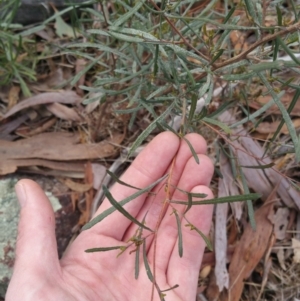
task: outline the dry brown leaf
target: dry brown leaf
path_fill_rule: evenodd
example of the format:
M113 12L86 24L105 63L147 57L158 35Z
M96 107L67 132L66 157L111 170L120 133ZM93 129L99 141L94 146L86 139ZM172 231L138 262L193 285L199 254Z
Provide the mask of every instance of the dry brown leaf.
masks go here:
M63 84L66 80L64 76L63 70L61 68L57 68L56 64L52 63L52 60L48 60L48 62L53 70L51 73L39 76L38 81L29 85L31 90L35 91L36 93L41 92L51 92L57 87Z
M265 104L272 100L272 96L268 95L264 96L259 96L255 101L251 101L249 104L250 107L254 109L259 109ZM294 95L290 94L291 93L286 92L280 99L286 109L287 108L291 102L292 99ZM300 102L298 101L297 101L293 109L290 113L291 116L300 116ZM266 112L268 114L274 114L281 115L281 113L277 105L274 104L274 105L269 108Z
M281 249L276 250L276 253L279 264L281 268L282 268L285 272L287 268L286 267L285 262L286 264L285 252L283 248L279 248Z
M59 103L54 103L47 105L47 108L52 114L61 119L71 121L81 121L81 119L77 112L73 109L75 108L70 108L66 106Z
M57 170L62 171L82 173L83 175L84 169L84 164L73 162L60 162L48 160L38 159L24 159L26 160L18 159L6 159L5 162L0 162L0 175L6 175L4 174L14 173L17 169L18 167L22 167L39 166ZM50 175L49 171L47 174Z
M267 122L262 122L254 129L261 134L267 134L267 135L275 133L281 121L275 121L271 123ZM298 118L293 120L293 124L295 128L296 129L300 127L300 118ZM285 123L281 128L280 133L284 134L288 134L289 132L287 127Z
M292 238L292 246L294 253L293 261L298 264L300 263L300 240L298 240L294 238Z
M290 208L296 208L300 211L300 194L289 182L275 167L269 168L263 170L259 169L243 168L243 172L246 178L248 185L256 192L261 194L263 200L267 199L272 191L273 187L279 183L278 193L282 201ZM240 126L233 130L231 134L239 136L239 139L234 139L229 143L233 146L233 150L238 158L240 166L258 166L258 162L256 158L265 158L258 161L263 165L272 163L271 159L264 155L264 151L260 145L249 136L246 130L241 126ZM231 111L224 111L219 117L220 121L229 124L235 123L236 119Z
M10 109L17 104L19 100L20 86L12 86L10 90L9 89L8 100L8 104L7 109Z
M105 141L98 143L80 144L80 138L78 134L58 132L53 132L51 133L44 133L26 139L22 139L14 142L10 141L0 140L0 155L1 159L0 164L0 175L7 174L16 171L18 166L30 166L28 159L47 159L39 161L31 162L35 165L45 166L49 161L46 160L60 161L87 160L105 158L114 155L116 152L116 148L114 145L120 144L125 136L116 133L111 140ZM65 162L57 162L55 163L63 165Z
M42 93L26 99L20 102L16 105L4 115L4 118L7 118L20 111L21 110L37 105L44 104L48 104L57 102L67 104L79 104L81 101L81 97L80 97L73 91L61 91L59 92L50 92Z
M29 118L28 114L23 114L23 115L16 118L11 121L0 126L0 140L8 140L10 141L15 139L15 137L9 134L12 132L16 129L24 122Z
M106 169L103 165L96 163L92 163L93 180L93 186L95 190L97 190L99 189L106 174Z
M286 238L286 232L289 222L290 210L287 208L278 208L275 215L274 216L274 232L277 240L282 240Z
M238 54L247 49L248 47L247 43L245 41L245 36L243 32L236 30L232 30L230 33L230 39L232 43L233 46L234 44L234 48L235 54Z
M83 193L91 189L92 188L92 184L85 184L73 181L73 180L66 178L58 178L58 180L69 188L73 191L81 193Z
M84 85L85 81L85 79L86 73L84 73L77 82L76 85L76 91L78 95L82 96L84 95L84 91L79 87L82 85ZM88 62L84 59L78 59L76 60L76 64L75 71L76 75L84 69L87 63Z
M28 127L17 130L16 133L18 135L21 137L28 137L43 133L53 126L56 122L57 120L56 118L52 118L47 120L46 121L39 125L35 128L31 129L33 128L29 126Z
M256 231L252 229L250 224L247 225L243 234L236 248L231 261L229 269L230 281L229 290L221 295L221 300L226 301L238 301L240 300L244 285L244 280L248 278L265 253L268 247L273 228L271 221L273 212L273 204L272 200L276 195L274 192L268 200L268 204L264 205L256 211L255 215L256 225Z
M227 258L226 254L227 248L227 229L226 229L228 209L228 202L223 204L217 204L216 207L215 235L215 254L216 262L215 271L216 283L220 291L222 291L224 287L228 289L229 281L229 275L227 269ZM226 169L228 161L225 155L221 151L220 156L220 167L223 178L219 178L218 193L218 197L224 197L229 195L225 180L227 177L224 173Z

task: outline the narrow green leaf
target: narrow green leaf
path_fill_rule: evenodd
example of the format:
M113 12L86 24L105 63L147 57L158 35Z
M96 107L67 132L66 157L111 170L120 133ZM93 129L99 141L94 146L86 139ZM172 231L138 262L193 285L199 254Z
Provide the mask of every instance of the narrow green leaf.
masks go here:
M128 35L123 34L111 31L107 33L109 33L110 37L111 36L119 40L124 41L131 43L140 43L145 41L141 38L135 37Z
M37 32L44 30L46 26L44 25L39 25L34 27L33 27L19 33L20 35L24 37L27 36L28 36Z
M255 4L256 1L250 0L245 0L244 3L245 1L247 11L249 16L252 20L253 22L258 23L257 21L257 17L254 4Z
M294 54L290 48L284 43L280 37L278 37L276 38L281 47L284 49L294 62L298 64L299 65L300 65L300 61L298 59Z
M87 42L83 43L75 43L68 46L66 47L69 48L93 48L98 49L105 52L109 52L117 55L123 58L128 59L129 59L125 54L117 50L101 44L99 43L92 43Z
M111 35L106 31L101 29L90 29L86 31L88 32L87 33L91 34L102 35L108 37Z
M175 189L187 195L191 195L192 197L199 198L203 198L207 197L207 194L201 193L192 193L179 188L176 186L172 185Z
M267 62L260 63L253 65L249 66L248 69L249 70L251 70L257 72L263 71L271 69L276 69L281 70L284 66L285 62L282 60L275 60L277 61Z
M230 127L223 123L219 121L208 117L204 117L202 120L205 122L215 125L221 128L225 133L230 134L231 132L231 131Z
M236 81L245 80L251 78L255 76L255 73L253 72L247 72L249 73L232 74L225 74L221 76L221 78L227 81Z
M289 87L289 84L293 82L295 79L295 77L292 77L290 78L283 83L280 88L281 89L286 88L284 87Z
M209 74L208 73L206 81L202 86L199 91L198 95L198 99L199 99L204 96L207 91L212 84L213 84L212 81L212 76Z
M176 218L176 220L178 231L178 248L179 256L182 257L183 255L183 247L182 236L181 223L180 219L176 210L174 208L173 212Z
M287 110L288 113L290 114L292 111L298 100L300 96L300 89L297 89L293 98ZM282 119L275 132L273 136L270 141L270 143L266 148L265 153L266 153L269 147L276 139L282 128L284 124L284 120ZM300 143L299 144L300 146Z
M210 65L213 65L216 60L223 54L224 50L225 49L221 49L217 50L217 51L212 59L212 62L211 60Z
M248 193L250 194L231 196L223 197L200 201L193 201L192 205L199 205L216 204L227 203L244 201L251 200L255 200L261 197L261 195L257 193ZM188 205L188 202L184 201L176 200L171 200L170 203L180 204L184 205Z
M232 64L218 69L218 72L222 73L232 71L232 70L242 66L249 65L249 61L244 59L245 60L242 60L238 62Z
M161 86L161 87L157 89L149 95L147 96L146 100L149 100L153 98L160 93L164 92L164 91L169 89L170 87L170 85L165 85L167 86Z
M118 203L121 206L123 206L134 199L147 192L150 192L152 188L165 179L168 175L167 173L166 175L165 175L156 181L145 188L140 190L128 197ZM91 228L92 227L96 224L100 222L105 218L116 210L116 209L117 208L111 207L106 210L91 220L90 222L83 226L82 230L86 230Z
M188 212L191 208L193 203L192 200L192 196L189 192L188 195L188 204L186 209L184 213L184 214Z
M139 266L140 258L139 260L140 250L140 245L138 245L136 250L135 253L135 279L138 279L139 273Z
M118 249L119 250L123 250L124 248L125 247L126 249L126 246L111 246L113 247L105 247L93 248L85 250L85 252L89 253L98 252L104 252Z
M115 200L112 195L108 189L104 184L103 186L103 190L106 197L113 207L134 223L143 228L148 230L152 232L154 232L154 231L140 222L131 215Z
M191 102L188 118L189 121L191 122L194 116L197 104L197 98L195 94L193 94L191 98Z
M118 183L124 186L126 186L137 190L141 190L141 188L136 187L122 181L112 172L108 170L107 171L107 172L112 179Z
M250 223L251 226L254 231L256 230L256 225L254 211L253 205L251 200L249 198L246 202L247 206L249 219ZM249 190L246 179L242 170L242 168L240 168L240 172L243 188L245 193L249 193Z
M154 63L154 67L153 74L155 77L158 71L158 62L159 48L157 44L155 47Z
M236 8L236 4L235 6L234 4L224 19L223 24L226 24L227 22L233 14Z
M289 114L288 113L286 109L280 100L278 95L277 95L268 81L265 76L261 73L257 73L261 80L269 91L280 111L288 129L292 140L296 150L297 149L298 149L299 140L294 126ZM296 154L296 162L300 162L300 154Z
M184 137L181 138L187 143L189 148L190 148L192 154L197 164L198 164L200 163L199 158L192 145L189 140Z
M133 8L126 13L124 14L117 20L112 25L117 27L121 25L134 15L143 5L145 0L139 0Z
M207 237L203 234L204 233L192 224L190 223L184 226L189 227L190 227L190 230L195 230L202 238L206 244L207 248L211 251L213 251L213 247L211 242L208 237Z
M252 121L257 117L261 115L269 109L274 103L274 99L271 99L269 102L264 105L259 109L257 110L252 114L247 117L246 117L239 121L234 124L230 125L230 128L234 128L247 122ZM284 95L285 91L281 91L278 95L279 100L283 95Z
M278 3L276 6L277 18L278 26L282 26L282 13L280 9Z
M110 26L109 29L111 31L120 32L118 33L126 34L142 38L146 43L147 39L149 41L155 42L159 42L161 41L151 34L147 32L141 31L143 30L139 30L132 28L125 28Z
M158 123L165 118L170 114L175 105L175 102L173 102L169 107L146 128L139 136L132 145L128 153L128 157L130 157L134 152L148 136L155 128L156 127L156 123Z
M85 66L85 67L74 76L70 83L71 86L73 87L83 75L87 73L92 67L98 63L98 62L99 61L95 60L93 61Z
M259 162L258 163L259 165L252 166L248 166L240 165L240 167L252 169L265 169L270 168L276 164L274 162L268 163L270 164L260 165Z
M232 147L229 147L229 154L230 154L229 158L232 171L233 175L234 178L236 179L238 175L238 173L237 168L238 170L237 163L237 159L235 155Z
M140 245L137 245L136 253L135 258L135 279L138 279L139 274L140 252ZM137 231L138 233L138 239L142 239L143 228L141 227L139 227ZM142 221L142 224L146 223L145 222L146 217L148 213L148 211L147 211ZM143 240L143 245L145 242L145 240Z
M179 57L178 58L178 59L182 66L186 72L188 78L190 82L192 87L195 87L196 85L194 78L190 71L190 70L185 63L184 60ZM188 83L188 81L186 78L186 82Z
M147 275L150 281L153 282L154 280L153 275L150 268L147 257L146 248L146 241L144 241L143 246L143 259Z
M179 287L179 285L177 284L167 289L160 291L162 292L166 292L174 289Z

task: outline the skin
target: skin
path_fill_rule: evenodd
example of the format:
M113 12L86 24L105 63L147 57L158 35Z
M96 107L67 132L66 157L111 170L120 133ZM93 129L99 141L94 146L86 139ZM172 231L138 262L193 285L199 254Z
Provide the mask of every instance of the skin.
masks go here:
M135 248L134 244L118 258L119 249L107 252L87 253L83 251L90 248L126 245L128 240L135 235L138 226L116 211L92 228L81 233L68 249L62 259L58 259L55 235L55 219L51 204L40 187L32 180L20 180L16 186L17 195L21 206L21 212L16 251L16 259L13 275L7 291L6 301L20 300L24 301L57 300L67 301L120 300L125 301L150 300L152 285L146 274L141 252L139 277L135 280L135 253L129 254ZM187 195L173 188L176 186L186 191L207 194L206 200L213 197L211 190L208 188L213 174L213 166L206 154L206 141L198 134L188 134L186 137L193 146L200 160L199 166L195 161L187 144L169 132L164 132L153 139L134 161L122 177L122 181L137 187L145 187L169 172L172 161L176 155L170 188L172 199L187 201ZM179 283L178 288L166 292L165 300L195 300L198 275L205 246L204 242L198 233L185 226L187 222L182 219L183 253L182 259L178 254L178 231L173 209L169 207L163 216L157 236L156 261L156 281L162 291ZM154 189L155 194L141 196L125 205L124 209L141 221L147 211L146 226L155 229L166 193L164 184L160 183ZM209 232L212 216L212 205L194 206L186 215L189 221L205 234ZM118 202L137 191L116 183L110 192ZM153 236L145 229L142 236L148 235L146 242L148 260L152 270L154 246ZM108 201L104 200L96 215L111 207ZM184 212L185 206L173 204L178 213ZM160 300L155 289L154 300Z

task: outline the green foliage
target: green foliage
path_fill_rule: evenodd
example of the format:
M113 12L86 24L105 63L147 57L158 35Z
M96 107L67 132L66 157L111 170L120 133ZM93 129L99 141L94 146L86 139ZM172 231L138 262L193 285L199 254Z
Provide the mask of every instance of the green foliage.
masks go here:
M86 67L69 82L74 87L84 73L92 78L92 85L79 87L86 92L84 105L98 100L101 94L101 102L112 96L121 101L115 103L116 109L120 103L127 105L115 110L119 114L131 114L131 126L140 110L147 111L152 119L146 130L141 131L131 146L128 156L132 155L135 151L156 128L171 131L186 141L198 165L199 159L192 145L184 136L187 132L199 132L202 125L212 128L222 137L229 137L234 129L247 123L249 127L255 127L265 116L268 109L275 104L281 112L282 120L268 145L267 151L278 136L283 125L287 126L297 162L300 162L300 148L299 137L294 127L290 113L300 96L299 87L295 77L291 77L287 80L281 70L299 73L299 11L299 7L291 0L294 19L286 19L281 0L270 4L270 8L276 21L273 25L265 25L265 13L259 0L245 0L236 5L233 1L220 1L224 9L215 9L218 0L210 1L205 8L191 13L192 7L197 6L198 0L174 1L162 1L146 0L135 1L115 0L112 11L107 10L107 1L98 1L100 11L90 7L80 7L78 12L71 6L60 12L56 13L42 24L24 29L22 26L12 24L13 16L19 3L17 0L12 3L8 0L4 9L8 12L0 27L0 84L6 84L14 80L20 82L24 96L30 95L27 83L35 80L35 67L46 53L38 56L32 50L36 44L31 35L49 25L56 24L56 33L60 38L69 37L59 49L61 54L84 58L87 62ZM131 245L136 244L135 277L138 278L141 252L148 279L154 284L162 299L164 295L157 285L155 278L155 271L151 271L146 252L146 238L142 234L142 230L146 229L156 236L157 229L149 229L143 221L139 221L124 209L125 205L143 194L148 193L159 183L166 179L168 174L145 188L134 187L118 179L113 173L109 175L120 184L138 190L129 197L117 202L104 185L103 190L112 207L104 211L84 226L83 230L91 228L117 210L138 226L138 236L131 239L127 246L118 246L94 248L85 252L91 252L115 250L119 249L122 253ZM234 151L229 147L228 154L234 176L240 178L244 195L219 198L208 200L194 200L206 195L180 191L187 195L187 200L169 200L168 206L179 204L187 206L183 213L173 210L178 230L178 248L179 256L183 256L182 219L186 219L186 226L200 235L211 250L213 246L207 237L185 218L192 206L199 205L246 201L250 222L255 229L254 212L252 202L261 196L249 191L242 169L234 155ZM236 31L244 35L253 35L257 41L248 45L246 49L236 49L230 35ZM229 125L218 120L219 114L232 107L238 108L241 116L239 121ZM271 96L271 100L254 111L250 111L248 100L257 98L252 90L260 90L258 96ZM219 108L211 112L212 103L218 89L224 93ZM295 94L288 108L284 106L281 99L286 92L287 88ZM72 27L64 21L61 16L70 11ZM273 167L273 163L264 165L242 167L263 169ZM284 54L289 60L281 59ZM227 4L232 5L231 9L227 9Z

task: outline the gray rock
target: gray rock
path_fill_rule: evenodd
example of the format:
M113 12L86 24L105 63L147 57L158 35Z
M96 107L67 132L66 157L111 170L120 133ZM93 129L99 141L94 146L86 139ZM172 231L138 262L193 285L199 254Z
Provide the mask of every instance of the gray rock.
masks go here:
M81 4L88 1L86 0L21 0L20 2L21 4L18 9L14 17L13 22L16 23L26 25L41 22L45 20L50 17L53 13L53 9L50 3L57 9L60 10L67 7L71 5L76 6L74 5ZM3 12L3 15L0 11L0 17L8 12ZM0 8L1 10L1 3Z

